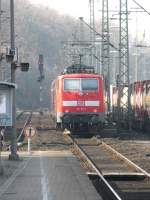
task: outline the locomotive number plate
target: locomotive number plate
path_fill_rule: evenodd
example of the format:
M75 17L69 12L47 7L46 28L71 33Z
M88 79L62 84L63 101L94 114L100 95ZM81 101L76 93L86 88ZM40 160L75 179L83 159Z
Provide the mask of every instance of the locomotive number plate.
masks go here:
M77 101L77 106L85 106L85 101Z

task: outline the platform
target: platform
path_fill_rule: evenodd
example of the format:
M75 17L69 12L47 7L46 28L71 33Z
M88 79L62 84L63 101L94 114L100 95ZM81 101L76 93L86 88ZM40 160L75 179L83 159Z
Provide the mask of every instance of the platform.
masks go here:
M55 152L35 152L30 156L26 153L22 153L19 157L23 157L23 161L18 161L20 162L18 168L15 169L11 176L0 185L0 199L3 200L103 200L98 194L94 187L81 167L77 159L70 152L66 151L59 152L53 151Z

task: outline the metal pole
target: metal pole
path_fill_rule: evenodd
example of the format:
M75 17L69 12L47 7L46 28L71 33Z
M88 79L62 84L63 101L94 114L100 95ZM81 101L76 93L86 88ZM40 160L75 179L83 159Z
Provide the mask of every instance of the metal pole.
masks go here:
M110 113L110 44L109 27L109 1L107 0L103 0L102 3L102 42L101 51L102 69L102 74L104 75L105 85L105 89L107 100L107 112Z
M95 30L94 32L95 28L95 0L89 0L90 6L90 27L92 27L92 29L90 29L90 40L92 44L91 53L90 65L95 67L95 63L96 63L94 56L96 54L95 51L96 53L95 46Z
M11 146L11 154L9 155L9 159L12 160L19 160L19 157L17 153L17 145L16 128L16 92L14 88L13 93L12 110L12 123L13 121L12 129ZM11 44L11 49L14 53L15 51L15 38L14 21L14 0L10 0L10 32L11 36L10 34ZM14 62L12 62L11 65L11 82L14 83L15 83L15 74L16 66Z
M29 132L28 141L28 152L30 155L31 151L31 134L32 130L30 126Z
M0 134L0 175L3 175L4 174L4 170L1 156L3 155L1 155L2 151L2 145L3 147L2 140L2 135L3 127L0 131L1 131Z
M31 151L31 137L28 137L28 152L30 155Z
M122 122L126 121L128 125L129 129L131 129L131 113L130 96L130 92L129 68L129 47L128 28L128 0L120 0L120 29L119 33L120 37L119 48L119 67L118 86L118 102L117 100L118 108L118 114L117 131L119 134L121 127L121 122Z
M0 58L1 56L2 55L1 48L1 41L2 43L1 36L2 36L1 31L1 23L2 15L1 17L2 13L2 7L1 0L0 0ZM1 63L2 62L1 57L0 60L0 78L2 81L4 77L3 76L3 71Z
M138 48L136 47L136 51L135 60L135 81L139 80L138 79ZM138 45L138 25L137 12L136 15L136 46Z
M83 45L85 40L84 35L84 28L83 17L78 18L80 19L80 45L82 46ZM83 48L82 50L81 48L81 52L79 56L80 58L80 67L81 65L82 64L86 64L86 60L85 57L86 53ZM81 61L82 59L82 63Z
M42 79L40 82L40 111L42 114L42 107L43 97L42 92L43 92Z
M0 134L1 139L0 144L0 175L3 175L4 173L4 171L1 157L2 149L2 137ZM1 0L0 1L0 57L1 55L1 17L2 11L1 4ZM0 62L0 77L2 81L3 79L3 72L1 64L1 59ZM1 130L2 132L2 129Z

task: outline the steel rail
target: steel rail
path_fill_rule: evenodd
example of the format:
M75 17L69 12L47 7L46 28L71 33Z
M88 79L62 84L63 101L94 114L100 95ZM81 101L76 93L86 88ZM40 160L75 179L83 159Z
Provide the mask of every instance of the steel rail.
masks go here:
M18 142L22 136L26 127L30 122L32 117L32 112L31 110L29 117L27 117L27 119L24 125L22 130L21 131L20 135L18 136L17 141Z
M23 115L25 111L22 111L21 113L16 116L16 120L19 120L22 115Z
M102 141L100 141L103 146L108 150L114 154L126 163L131 166L137 170L138 170L148 177L149 178L150 178L150 174L140 167L127 158L123 155L117 151L109 145Z
M16 120L19 120L24 113L29 112L33 112L30 110L25 110L21 112L16 116Z
M106 189L109 190L110 194L111 196L112 194L112 198L116 200L122 200L121 198L111 186L104 177L99 169L96 165L87 154L80 145L78 145L74 138L70 135L68 136L72 141L72 142L74 145L82 155L88 162L96 172L99 177L104 185L105 185Z

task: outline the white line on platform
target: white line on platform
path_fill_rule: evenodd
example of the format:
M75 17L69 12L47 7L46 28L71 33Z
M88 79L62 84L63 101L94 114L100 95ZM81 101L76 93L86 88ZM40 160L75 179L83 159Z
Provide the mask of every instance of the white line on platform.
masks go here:
M42 193L43 199L41 200L53 200L51 199L50 198L48 194L48 187L47 186L49 185L48 180L46 176L45 169L44 171L43 159L41 155L40 158L40 163L41 175L41 179Z

